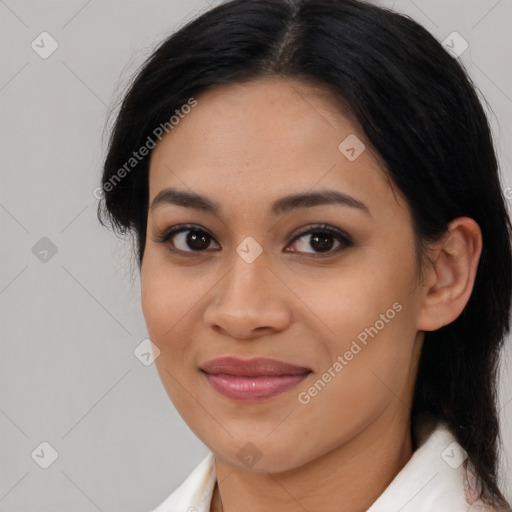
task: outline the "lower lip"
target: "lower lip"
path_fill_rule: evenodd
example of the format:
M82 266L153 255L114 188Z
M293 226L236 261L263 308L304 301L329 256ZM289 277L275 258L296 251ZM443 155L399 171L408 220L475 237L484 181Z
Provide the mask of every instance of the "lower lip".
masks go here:
M222 374L213 374L205 373L206 378L214 390L227 397L235 400L244 401L252 401L263 400L275 396L288 390L296 386L310 374L306 373L295 375L269 376L251 377L245 377Z

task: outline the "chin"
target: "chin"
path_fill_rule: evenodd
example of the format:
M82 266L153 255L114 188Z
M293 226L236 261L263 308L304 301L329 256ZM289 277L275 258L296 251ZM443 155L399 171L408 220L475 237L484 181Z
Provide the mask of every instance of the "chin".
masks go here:
M280 446L280 450L276 450L276 446L263 438L260 442L253 437L253 440L245 443L233 441L227 446L217 446L208 445L217 458L236 468L254 473L259 473L263 474L267 473L276 474L292 470L302 466L312 460L305 454L301 454L297 453L297 447L296 443L290 443L286 446L283 440L279 440L276 444ZM237 448L233 449L234 444Z

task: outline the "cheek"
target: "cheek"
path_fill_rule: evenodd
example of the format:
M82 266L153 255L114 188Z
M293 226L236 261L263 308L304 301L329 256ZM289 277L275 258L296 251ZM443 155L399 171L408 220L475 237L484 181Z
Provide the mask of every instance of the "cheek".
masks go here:
M337 301L337 308L331 307L330 313L333 327L337 336L330 338L329 352L331 361L338 361L340 355L343 369L338 373L331 390L333 394L330 398L343 404L344 410L359 411L356 415L373 414L394 396L401 396L406 387L413 369L416 337L416 295L410 291L414 284L414 272L410 273L404 268L402 273L380 266L380 271L369 280L362 276L352 276L352 285L342 299ZM325 407L328 407L329 397L325 396Z
M307 298L307 305L321 318L323 326L319 340L323 338L323 345L328 359L322 358L322 367L317 369L321 373L325 371L341 356L344 360L343 377L335 379L342 388L346 385L351 388L355 385L362 393L355 392L345 398L349 399L375 391L375 386L385 392L385 387L378 381L379 376L393 388L405 379L411 362L416 335L416 317L418 302L416 264L413 252L409 251L405 254L408 244L402 243L403 250L387 248L378 254L369 252L367 256L341 269L334 280L331 272L328 277L299 282L301 289L299 293Z
M210 290L215 282L193 268L182 268L170 264L160 252L149 250L145 254L141 270L141 305L149 337L160 349L160 355L155 362L165 387L174 403L180 391L179 384L190 378L191 365L195 360L194 356L196 348L194 340L201 337L201 325L198 317Z
M398 328L404 317L413 313L414 309L406 309L406 305L415 300L414 289L416 285L414 265L403 260L399 267L393 259L386 261L382 257L378 263L370 257L355 263L341 267L336 271L311 274L305 277L296 272L294 279L294 289L307 307L307 313L311 319L316 318L322 320L318 325L322 330L322 335L332 340L333 347L342 342L340 349L347 341L355 338L376 323L379 330L389 331L389 325L394 324ZM399 314L396 309L404 309Z
M168 338L172 338L173 332L176 332L179 326L179 322L199 299L199 295L190 284L190 277L185 277L183 273L162 261L154 255L150 249L145 254L141 270L141 304L143 313L149 333L162 342Z
M179 276L153 258L151 251L147 251L144 257L141 273L141 305L149 337L160 349L160 353L155 362L160 378L169 397L179 410L187 410L187 404L181 392L182 386L186 376L182 373L186 354L188 334L182 330L186 324L179 320L184 318L190 308L180 293Z
M149 259L149 255L145 255L148 259L143 263L143 267L141 273L141 303L143 313L150 337L159 341L167 323L170 328L169 316L164 314L166 310L173 311L172 306L172 302L173 296L166 284L166 277L162 276L159 279L157 270L154 265L150 263Z

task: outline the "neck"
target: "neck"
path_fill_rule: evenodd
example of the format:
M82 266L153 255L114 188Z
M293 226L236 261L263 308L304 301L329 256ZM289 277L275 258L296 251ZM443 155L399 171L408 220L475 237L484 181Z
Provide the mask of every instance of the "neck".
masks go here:
M233 512L239 510L246 512L259 512L263 510L279 510L283 512L295 512L299 510L307 510L311 512L330 509L335 502L337 512L362 512L367 510L385 489L411 457L413 452L408 411L403 408L400 415L395 409L388 419L382 416L346 443L301 467L275 474L250 472L233 466L216 457L217 484L212 497L210 512Z

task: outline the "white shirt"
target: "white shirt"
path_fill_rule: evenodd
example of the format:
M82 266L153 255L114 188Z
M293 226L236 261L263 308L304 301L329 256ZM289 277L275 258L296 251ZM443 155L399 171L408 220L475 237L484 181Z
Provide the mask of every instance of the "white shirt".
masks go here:
M418 425L413 431L418 442L418 447L413 453L412 457L385 490L366 512L478 512L491 511L477 497L473 475L465 469L466 452L461 448L448 428L441 423L434 426ZM177 489L152 512L210 512L211 499L216 481L215 456L211 451Z

